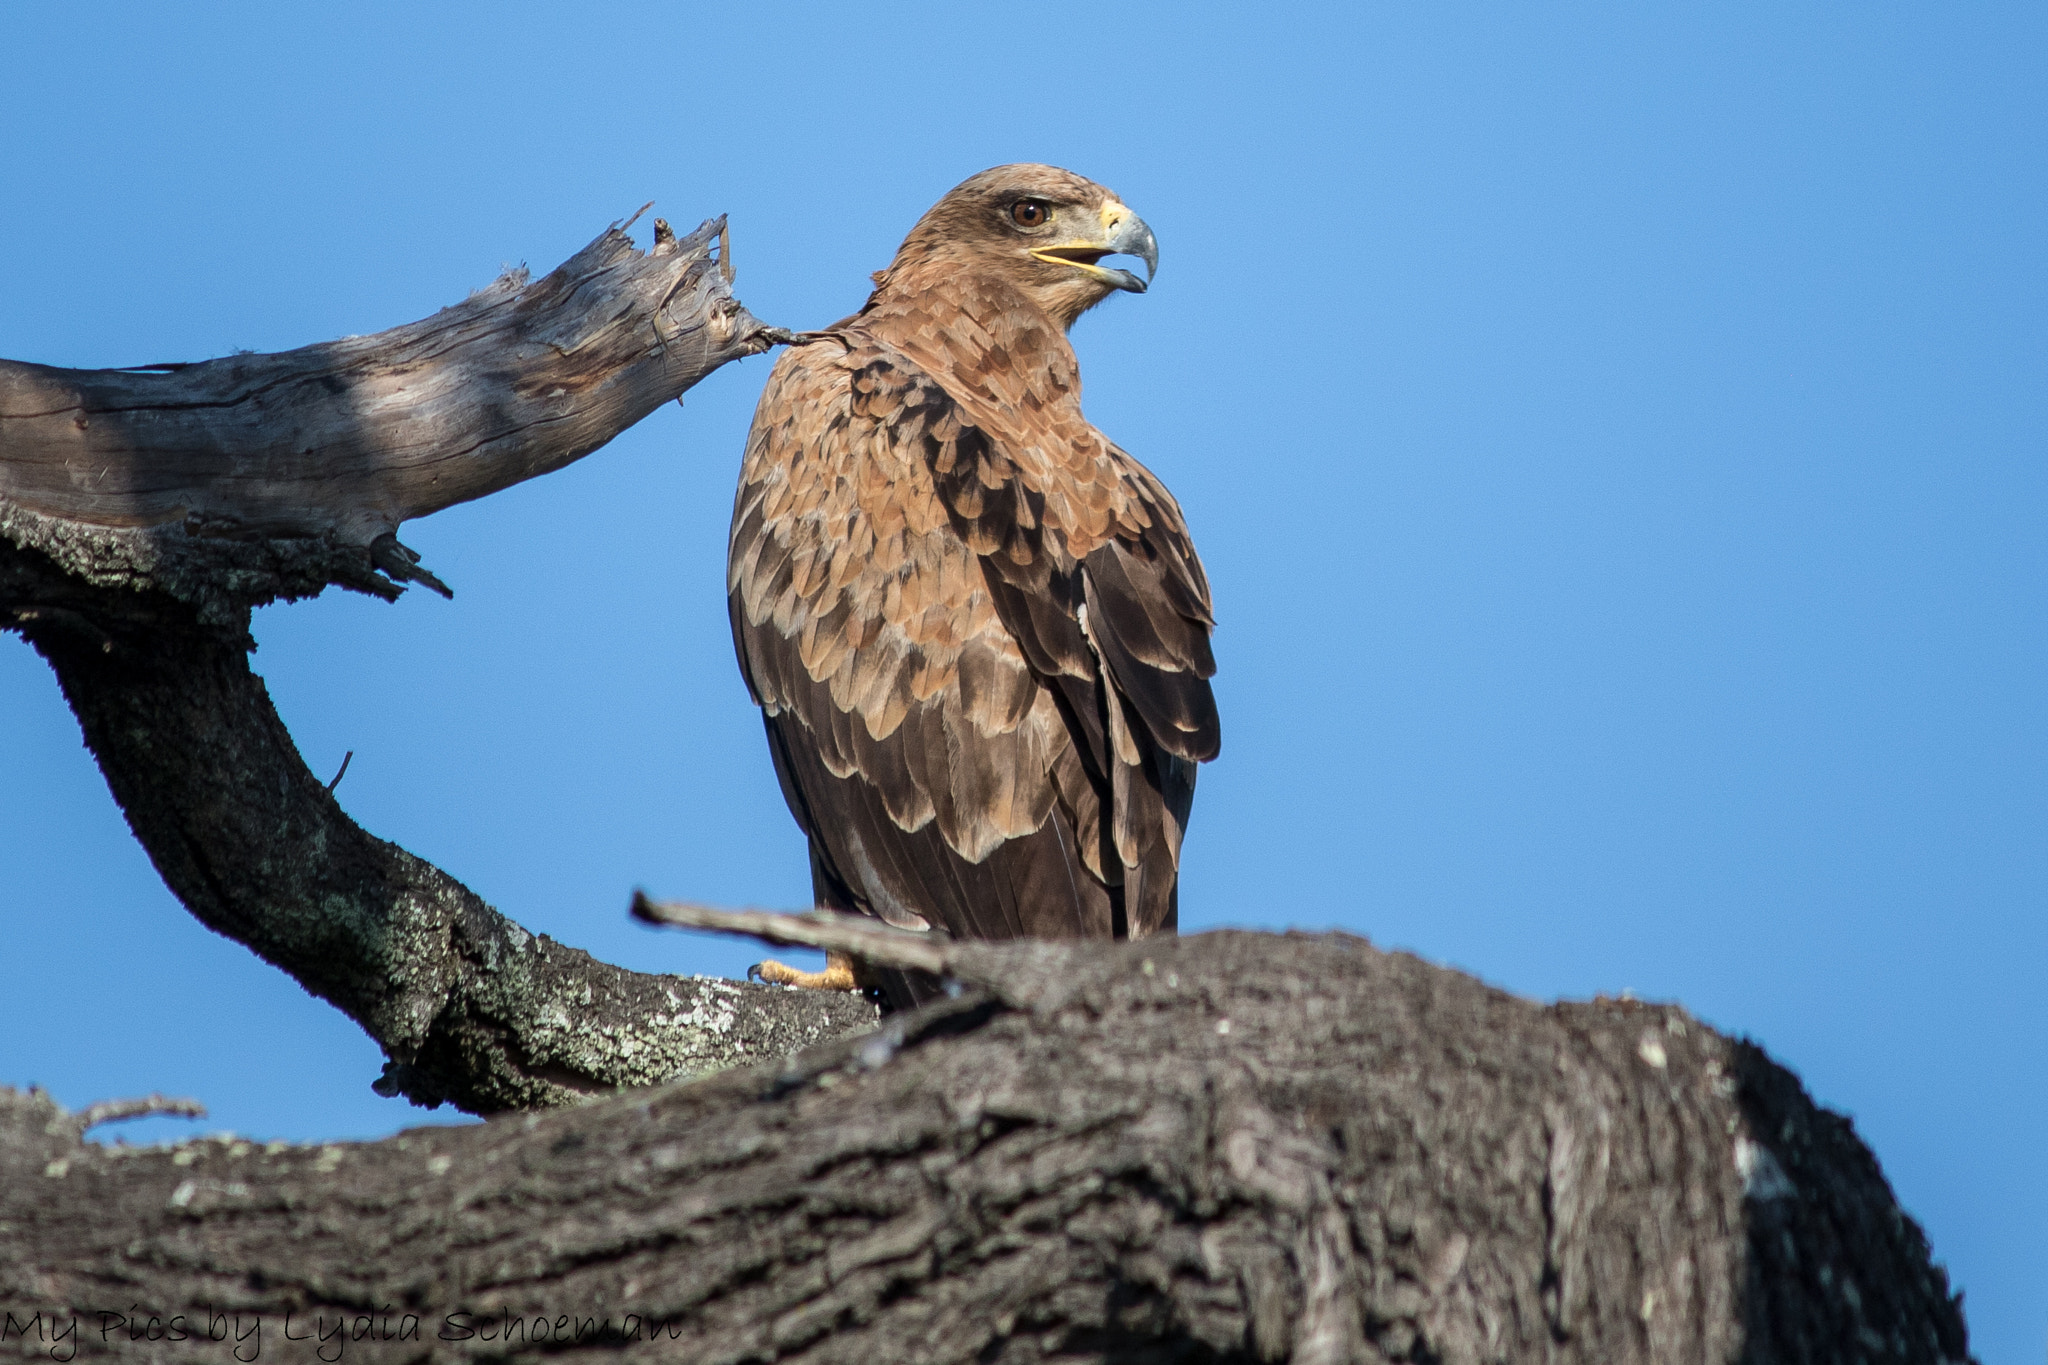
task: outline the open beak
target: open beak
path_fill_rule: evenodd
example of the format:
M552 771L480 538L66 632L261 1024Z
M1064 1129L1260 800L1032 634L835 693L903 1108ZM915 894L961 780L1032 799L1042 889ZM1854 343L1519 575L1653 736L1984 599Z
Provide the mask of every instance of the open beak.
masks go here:
M1041 261L1066 265L1082 271L1114 289L1143 293L1156 272L1158 253L1156 238L1144 221L1120 202L1112 201L1103 205L1090 229L1060 242L1031 250L1030 254ZM1101 258L1113 255L1134 255L1145 263L1148 275L1142 280L1130 271L1099 265Z

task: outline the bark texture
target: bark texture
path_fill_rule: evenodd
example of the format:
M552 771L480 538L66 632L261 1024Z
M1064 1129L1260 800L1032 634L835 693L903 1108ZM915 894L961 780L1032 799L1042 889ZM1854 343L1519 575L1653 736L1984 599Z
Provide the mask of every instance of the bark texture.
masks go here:
M541 474L588 452L725 361L766 349L776 338L729 295L717 219L681 240L660 225L647 254L614 228L537 284L512 275L420 324L277 355L233 357L153 372L67 371L0 361L0 628L18 629L51 664L115 798L170 889L207 926L246 945L359 1022L391 1058L378 1089L482 1113L553 1105L772 1056L875 1021L864 1000L624 971L518 928L445 873L358 828L303 762L247 659L250 606L339 584L389 597L425 574L394 537L398 521Z
M40 1095L0 1091L0 1355L186 1360L499 1358L618 1346L676 1361L1953 1361L1968 1354L1960 1308L1864 1146L1756 1049L1718 1037L1676 1009L1612 1001L1544 1008L1355 939L1222 934L1121 943L975 945L810 916L798 923L639 902L642 916L835 947L948 982L946 999L880 1023L858 998L628 973L518 929L445 874L358 828L303 763L247 661L249 608L337 584L392 597L410 580L444 589L395 538L399 522L574 460L723 362L778 340L733 301L717 223L641 254L614 230L537 285L514 276L421 324L299 351L127 373L0 364L0 629L18 629L51 664L117 800L169 886L203 923L246 944L359 1021L391 1057L380 1089L481 1112L559 1108L374 1142L301 1148L221 1137L145 1151L84 1144L91 1120L175 1104L155 1098L66 1114ZM765 1058L778 1061L683 1084L674 1078Z
M679 239L658 221L654 245L644 254L615 226L536 284L518 270L420 323L284 352L118 370L73 370L0 360L0 539L46 552L67 570L103 587L158 587L225 621L242 605L314 592L329 582L390 596L407 579L440 586L394 538L400 523L551 471L587 454L730 359L761 352L788 335L759 323L730 293L723 218Z
M695 1362L800 1361L1946 1361L1968 1356L1961 1314L1923 1240L1844 1121L1814 1107L1787 1073L1673 1008L1612 1000L1544 1008L1354 938L1217 934L1125 944L958 945L946 953L960 995L775 1066L463 1129L424 1129L376 1144L291 1148L220 1137L139 1152L81 1145L76 1123L36 1095L0 1104L0 1307L45 1333L75 1321L79 1353L219 1360L260 1323L262 1349L281 1359L521 1358L628 1343L637 1356Z

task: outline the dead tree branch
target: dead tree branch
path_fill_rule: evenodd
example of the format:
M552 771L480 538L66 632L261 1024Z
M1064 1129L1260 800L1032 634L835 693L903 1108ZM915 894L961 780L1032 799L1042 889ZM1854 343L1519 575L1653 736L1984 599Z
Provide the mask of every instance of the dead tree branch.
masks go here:
M203 1104L195 1099L165 1096L158 1092L141 1097L100 1101L89 1105L74 1115L80 1134L104 1124L160 1115L175 1116L198 1119L206 1117L207 1112Z
M729 360L762 352L787 335L760 323L733 297L713 251L726 226L720 217L684 238L665 235L645 254L612 228L538 283L518 270L422 322L291 351L122 370L71 370L0 360L0 539L47 554L59 567L99 587L154 588L199 606L207 620L230 621L239 606L315 592L329 583L394 597L405 580L439 584L395 538L400 523L549 472L586 455Z
M663 232L647 254L612 229L540 282L512 275L421 323L294 351L132 371L72 371L0 361L0 629L19 630L50 663L119 805L169 887L203 924L246 945L359 1022L391 1058L379 1089L483 1113L548 1106L790 1051L874 1021L865 1001L623 971L519 928L443 872L358 828L302 760L247 659L251 606L336 584L393 598L407 580L434 581L395 537L401 521L545 473L585 454L728 360L763 351L778 338L733 299L713 250L724 224L714 219L684 239Z
M376 1144L283 1149L220 1137L145 1152L89 1147L43 1098L0 1098L0 1308L75 1331L81 1353L224 1361L237 1330L280 1359L308 1359L325 1331L350 1361L492 1358L630 1344L636 1358L688 1361L1090 1361L1945 1362L1967 1358L1963 1320L1943 1276L1854 1132L1753 1047L1720 1037L1678 1009L1620 1001L1544 1008L1353 938L1221 933L1120 945L974 945L966 993L783 1064L466 1129L422 1129Z
M975 944L954 942L942 929L915 931L897 929L877 920L823 910L794 914L754 910L728 910L681 902L657 902L636 891L630 913L644 922L678 928L709 930L758 938L772 944L841 952L881 967L927 972L942 976L961 972L977 950Z
M167 883L200 921L251 948L357 1019L390 1057L381 1089L478 1111L584 1106L317 1150L220 1137L145 1151L83 1144L82 1128L160 1099L66 1114L42 1095L0 1091L0 1338L41 1359L116 1354L171 1360L498 1358L634 1342L645 1356L684 1361L1961 1361L1968 1353L1959 1306L1863 1144L1753 1047L1723 1039L1676 1009L1618 1002L1542 1007L1351 938L1220 934L1122 944L965 944L842 921L636 902L640 916L832 948L949 978L958 994L851 1038L875 1016L855 997L628 973L522 931L442 872L357 828L299 756L247 659L250 607L337 584L387 597L433 577L395 537L403 520L559 468L725 362L778 340L733 300L718 221L680 239L660 224L646 256L611 231L537 285L511 277L427 321L365 339L134 373L0 364L0 618L49 660L115 797ZM766 1058L777 1063L628 1095L609 1093Z

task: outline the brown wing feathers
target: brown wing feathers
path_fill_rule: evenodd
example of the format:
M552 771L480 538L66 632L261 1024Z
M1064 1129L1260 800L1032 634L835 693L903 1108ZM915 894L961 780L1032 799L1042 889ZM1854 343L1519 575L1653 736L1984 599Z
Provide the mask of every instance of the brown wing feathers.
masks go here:
M1067 729L990 604L977 562L929 491L927 441L952 435L895 391L859 393L825 346L794 354L774 378L749 449L736 511L729 570L730 610L742 669L766 716L773 753L792 808L835 879L865 909L902 924L930 919L965 937L1070 936L1109 930L1106 892L1088 896L1072 829L1046 830L1056 798L1051 773Z
M729 596L736 651L765 723L789 807L810 838L819 902L978 938L1135 935L1174 926L1179 843L1193 794L1195 764L1218 752L1207 584L1174 502L1155 478L1080 417L1078 375L1063 334L996 280L958 272L922 282L902 255L863 313L781 358L764 393L746 453L730 545ZM899 979L889 989L899 1005L925 992Z

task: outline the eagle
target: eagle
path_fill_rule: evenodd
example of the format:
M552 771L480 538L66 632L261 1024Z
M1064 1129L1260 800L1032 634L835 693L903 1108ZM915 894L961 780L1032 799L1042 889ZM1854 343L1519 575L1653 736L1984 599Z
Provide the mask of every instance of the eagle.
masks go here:
M1178 864L1200 764L1219 753L1210 587L1178 504L1159 479L1087 421L1069 327L1115 292L1145 293L1158 261L1149 226L1105 187L1056 166L1015 163L980 172L946 194L915 224L859 311L786 349L767 380L745 448L729 543L728 602L738 664L762 715L780 787L808 842L816 905L964 938L1133 938L1176 929ZM928 977L862 969L835 955L820 974L760 963L761 978L801 986L867 989L888 1008L909 1008L938 990ZM1142 259L1147 278L1100 262L1117 254Z

